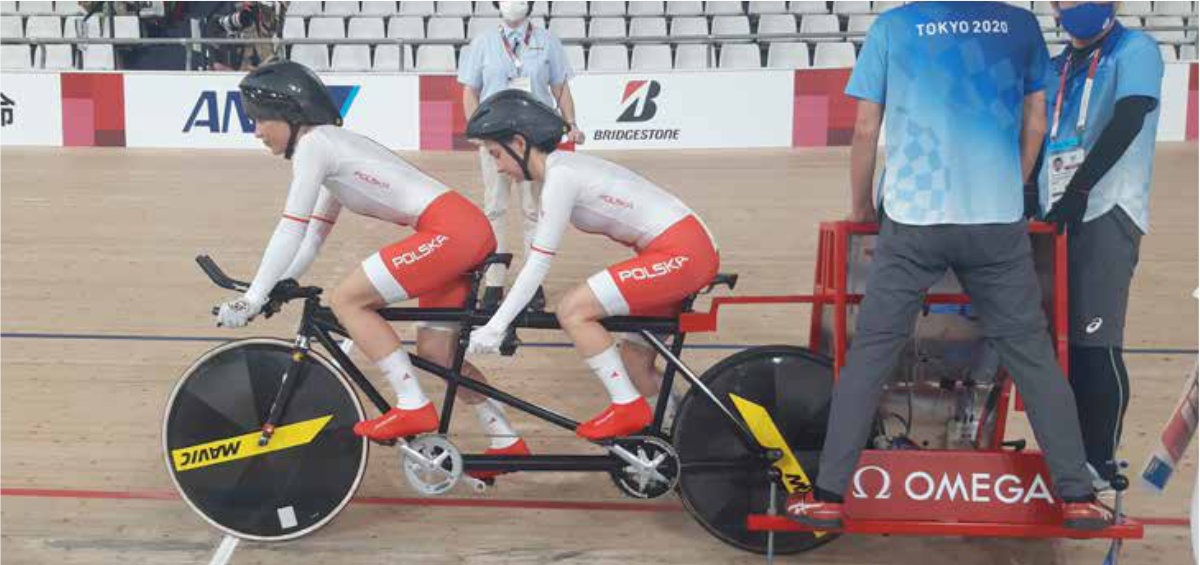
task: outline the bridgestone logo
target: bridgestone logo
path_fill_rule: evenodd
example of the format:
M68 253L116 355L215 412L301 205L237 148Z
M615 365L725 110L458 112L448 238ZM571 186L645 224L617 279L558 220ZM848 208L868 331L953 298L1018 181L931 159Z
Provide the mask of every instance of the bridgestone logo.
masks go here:
M630 129L628 130L595 130L593 138L597 141L634 141L657 140L671 140L676 141L679 139L680 129Z

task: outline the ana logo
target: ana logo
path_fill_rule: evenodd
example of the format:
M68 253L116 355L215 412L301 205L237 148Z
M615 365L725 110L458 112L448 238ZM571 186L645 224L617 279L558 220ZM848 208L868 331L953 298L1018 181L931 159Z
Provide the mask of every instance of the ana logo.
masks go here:
M616 121L621 122L643 122L651 120L656 115L657 106L654 100L661 92L661 87L658 81L634 80L627 83L621 100L622 104L628 104Z
M183 133L188 133L195 129L207 129L209 133L229 133L232 119L235 115L242 134L254 132L254 122L245 112L240 91L234 90L221 93L211 90L201 91L182 130ZM327 87L335 105L339 110L340 115L345 119L361 87L356 85L344 86L331 85Z
M0 127L11 125L14 121L15 111L15 101L8 97L2 93L0 93Z

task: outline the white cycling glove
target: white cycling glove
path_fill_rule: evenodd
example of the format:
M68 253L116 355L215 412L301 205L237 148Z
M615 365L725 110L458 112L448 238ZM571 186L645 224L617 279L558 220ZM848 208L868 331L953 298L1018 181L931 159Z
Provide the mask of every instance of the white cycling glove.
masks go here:
M260 311L263 305L244 296L242 297L225 303L220 306L217 316L217 323L218 327L235 328L245 327Z

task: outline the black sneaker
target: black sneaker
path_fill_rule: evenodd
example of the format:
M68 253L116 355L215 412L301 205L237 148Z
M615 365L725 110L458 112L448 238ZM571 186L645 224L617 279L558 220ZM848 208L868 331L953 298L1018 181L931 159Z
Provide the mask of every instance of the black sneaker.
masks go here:
M492 310L497 309L503 298L504 292L504 288L500 286L487 286L485 289L482 300L481 308L484 310Z
M546 304L546 298L543 287L539 285L534 295L531 299L527 307L530 311L536 311L540 312L545 310Z

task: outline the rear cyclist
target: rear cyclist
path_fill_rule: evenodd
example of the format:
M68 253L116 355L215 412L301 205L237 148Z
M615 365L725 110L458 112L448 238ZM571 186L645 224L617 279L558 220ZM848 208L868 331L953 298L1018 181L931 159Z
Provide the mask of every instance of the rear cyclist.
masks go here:
M472 332L469 352L496 352L510 323L528 303L545 277L568 224L573 224L582 231L603 235L634 250L637 256L599 272L567 293L556 308L560 324L611 396L611 406L598 416L578 426L576 435L594 441L638 432L652 422L652 411L643 396L657 394L659 384L654 368L655 353L647 344L629 340L621 350L599 321L605 317L626 315L668 317L677 314L682 300L707 285L718 271L719 255L712 237L698 216L679 199L626 168L589 155L555 151L557 143L571 129L555 111L521 90L504 90L484 100L468 123L467 137L482 140L501 172L519 181L543 182L540 218L528 257L510 292L489 322Z
M343 121L326 88L316 75L298 63L283 61L262 66L245 77L239 86L247 111L256 122L256 136L274 153L292 161L293 176L283 215L270 240L249 290L241 297L219 307L218 324L225 327L243 327L262 309L272 288L282 279L299 277L308 269L344 206L357 213L397 225L415 227L414 234L371 255L339 284L330 299L335 314L359 347L379 367L397 394L396 407L380 417L356 424L354 433L379 441L436 431L439 421L435 408L420 387L415 370L396 333L376 311L388 304L419 297L420 307L459 307L469 294L469 272L495 249L495 239L485 216L470 201L368 138L339 127ZM472 405L492 441L488 454L529 454L526 445L514 432L498 404L464 390L463 397ZM433 362L448 366L455 352L454 326L425 325L418 328L417 352ZM468 362L462 371L471 378L485 381L481 373Z

